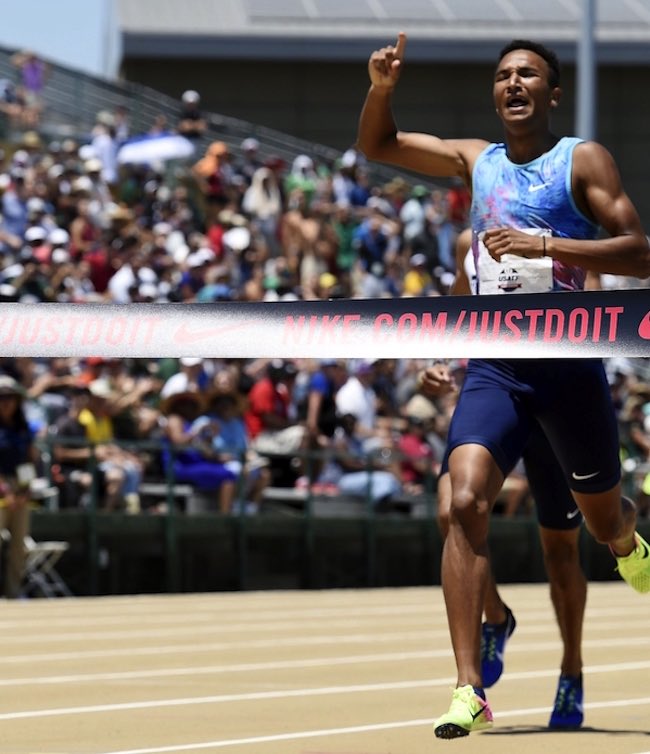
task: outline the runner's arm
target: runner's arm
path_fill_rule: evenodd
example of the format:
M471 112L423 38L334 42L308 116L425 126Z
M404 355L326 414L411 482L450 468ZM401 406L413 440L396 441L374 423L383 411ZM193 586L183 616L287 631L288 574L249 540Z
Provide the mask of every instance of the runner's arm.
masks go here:
M456 272L454 284L451 290L451 295L468 295L472 294L470 281L467 275L465 264L466 256L471 246L472 236L471 228L465 228L459 235L456 241Z
M402 71L406 36L400 32L396 45L385 47L372 53L368 67L371 85L360 116L357 145L368 159L392 164L432 176L443 177L461 177L469 186L472 166L477 156L486 146L487 142L480 140L445 140L429 134L398 131L391 108L392 94Z
M609 152L596 142L586 142L577 146L574 152L573 191L579 208L604 228L610 237L591 241L577 240L554 237L547 240L546 246L548 255L568 264L581 266L593 272L635 276L642 279L650 276L650 246L642 227L638 213L623 187L617 166Z

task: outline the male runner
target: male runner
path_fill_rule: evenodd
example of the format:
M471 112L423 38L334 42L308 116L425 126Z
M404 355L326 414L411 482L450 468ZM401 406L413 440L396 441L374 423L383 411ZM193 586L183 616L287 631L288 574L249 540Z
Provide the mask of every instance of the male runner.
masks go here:
M576 729L582 725L584 717L581 644L587 589L587 582L580 563L579 540L582 517L568 487L563 473L539 425L535 422L523 456L524 465L536 508L543 554L550 587L551 597L563 645L559 680L549 724L552 729ZM481 672L483 687L488 689L498 681L503 671L505 647L517 624L511 610L502 600L490 568L487 578L481 641ZM469 227L459 235L456 244L456 275L451 295L467 295L474 291L476 275L470 248L472 235ZM458 390L445 363L439 363L422 371L418 376L421 391L432 397ZM451 503L451 485L448 469L448 460L445 456L437 487L437 511L439 528L445 540L448 534Z
M650 248L636 210L624 190L613 158L601 145L572 138L559 138L550 131L550 115L560 102L559 65L554 53L534 42L518 39L501 50L493 82L493 101L504 130L504 143L491 144L481 139L452 140L397 130L391 109L391 96L402 69L406 36L401 32L396 45L372 53L369 63L370 88L360 118L358 145L368 158L441 177L460 177L472 190L471 220L478 293L499 293L498 274L515 257L522 293L582 289L586 270L641 277L650 276ZM488 571L487 540L489 514L506 474L522 454L534 420L540 424L560 464L588 528L597 541L608 545L617 560L619 573L638 592L650 591L650 546L635 532L636 510L621 494L617 423L602 363L598 360L475 360L470 361L449 433L449 466L452 494L450 526L442 557L442 582L458 676L449 711L438 719L433 728L438 738L455 738L492 725L492 714L482 686L480 660L481 619ZM600 225L609 236L597 239Z

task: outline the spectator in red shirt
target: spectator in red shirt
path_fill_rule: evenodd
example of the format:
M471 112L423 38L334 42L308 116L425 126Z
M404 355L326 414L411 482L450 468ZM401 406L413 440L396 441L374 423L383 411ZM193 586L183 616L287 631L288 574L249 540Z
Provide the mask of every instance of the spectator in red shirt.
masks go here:
M266 375L253 386L248 395L248 408L244 418L251 441L251 446L260 453L281 454L292 454L302 447L305 434L304 426L294 422L290 416L291 391L297 368L291 363L273 359L268 365Z
M425 490L427 477L437 472L437 466L433 448L428 442L426 436L429 420L415 416L407 416L407 426L398 443L398 448L403 457L400 464L402 482L406 491L412 494L419 494Z
M461 180L454 180L451 187L448 192L447 199L449 210L449 217L457 232L459 232L468 225L468 217L471 201L470 193Z

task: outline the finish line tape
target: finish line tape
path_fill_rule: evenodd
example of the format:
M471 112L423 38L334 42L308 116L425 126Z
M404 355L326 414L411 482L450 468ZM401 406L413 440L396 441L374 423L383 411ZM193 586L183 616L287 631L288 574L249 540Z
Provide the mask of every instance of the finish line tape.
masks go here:
M381 299L353 299L259 303L230 302L210 304L36 304L0 303L0 354L4 356L87 356L122 357L323 358L574 358L620 356L650 357L650 290L640 290L537 294Z

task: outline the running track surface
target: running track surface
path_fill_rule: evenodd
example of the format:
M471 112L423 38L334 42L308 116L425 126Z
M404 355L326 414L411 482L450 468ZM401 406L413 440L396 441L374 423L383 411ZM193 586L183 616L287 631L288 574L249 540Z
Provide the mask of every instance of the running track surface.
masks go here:
M502 591L517 616L518 627L508 646L505 675L488 696L497 719L493 730L456 741L437 741L432 733L432 719L448 707L454 674L441 591L437 588L353 591L239 593L1 602L0 619L3 652L0 658L0 754L147 754L213 752L240 754L429 754L439 750L486 754L556 752L650 753L650 595L637 595L620 582L591 584L584 645L586 702L585 729L578 733L549 733L545 728L556 685L560 646L545 585L509 585Z

